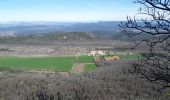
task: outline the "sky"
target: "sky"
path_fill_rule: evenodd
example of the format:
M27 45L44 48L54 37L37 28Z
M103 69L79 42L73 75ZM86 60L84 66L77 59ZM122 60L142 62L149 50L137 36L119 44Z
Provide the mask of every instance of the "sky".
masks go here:
M131 16L135 15L136 12L137 14L137 9L139 8L135 3L134 5L133 0L0 0L0 22L19 21L59 21L63 22L88 21L120 21L125 20L127 15Z

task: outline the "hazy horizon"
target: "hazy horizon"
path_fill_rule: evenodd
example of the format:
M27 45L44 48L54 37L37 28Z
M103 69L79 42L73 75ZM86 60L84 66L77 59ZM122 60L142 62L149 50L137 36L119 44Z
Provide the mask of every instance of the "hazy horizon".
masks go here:
M109 21L122 21L126 20L126 15L132 16L135 14L138 7L134 3L133 5L133 0L3 0L1 1L0 2L0 22L29 22L39 21L60 22L88 22Z
M100 20L96 21L0 21L0 25L1 24L5 23L3 24L8 23L94 23L107 22L124 22L124 20L105 20L107 21L103 20Z

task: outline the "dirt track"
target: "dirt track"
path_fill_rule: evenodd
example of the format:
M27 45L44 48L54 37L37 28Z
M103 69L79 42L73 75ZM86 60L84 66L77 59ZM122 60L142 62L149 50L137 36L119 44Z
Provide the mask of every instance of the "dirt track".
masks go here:
M84 72L85 64L83 63L77 63L73 65L71 72L76 73L80 73Z

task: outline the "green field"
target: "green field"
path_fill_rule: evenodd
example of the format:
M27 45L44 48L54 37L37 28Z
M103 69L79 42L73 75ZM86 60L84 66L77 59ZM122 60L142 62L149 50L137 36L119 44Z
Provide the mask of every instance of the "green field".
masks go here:
M66 72L71 71L72 68L74 63L85 63L85 72L90 71L96 69L95 63L94 65L93 62L93 56L80 56L76 58L75 56L67 56L69 57L64 56L62 57L0 57L0 69L4 69L19 70L47 70L51 71ZM133 54L135 55L119 55L122 61L123 60L135 60L139 58L143 58L138 54ZM91 63L93 64L88 64Z
M79 63L93 63L93 56L80 56L78 57L76 62Z
M14 70L17 69L15 70L21 69L34 70L32 69L41 70L45 70L43 69L54 71L59 71L66 72L70 71L72 67L74 62L75 62L75 57L40 57L42 58L38 57L28 57L30 58L22 57L0 57L0 67L14 69Z
M143 57L139 54L133 54L131 55L120 55L121 60L137 60L142 58Z
M96 69L96 65L94 64L86 64L85 66L85 70L84 68L85 72L88 72Z
M114 56L119 56L120 58L120 60L125 60L123 61L129 60L127 61L132 60L137 60L143 58L141 54L135 54L129 55L131 54L123 55L118 55L114 54L116 55L104 55L104 57L108 57L111 56L109 57Z

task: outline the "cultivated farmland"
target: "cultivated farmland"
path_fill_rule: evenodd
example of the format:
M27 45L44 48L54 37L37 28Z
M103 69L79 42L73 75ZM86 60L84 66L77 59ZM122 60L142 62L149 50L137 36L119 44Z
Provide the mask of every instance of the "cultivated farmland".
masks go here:
M4 67L9 68L15 70L21 69L32 70L47 70L56 71L65 72L70 71L72 67L75 60L75 57L71 57L72 56L68 57L0 57L0 67Z
M45 70L59 72L68 72L72 70L73 64L79 63L77 64L83 64L85 65L84 70L85 72L90 71L96 69L96 67L93 61L93 56L77 56L79 57L74 56L70 56L52 57L49 56L45 57L24 57L6 56L1 56L0 59L0 66L1 70L2 68L14 70ZM138 55L121 55L121 60L134 60L138 58L140 56Z
M91 71L96 69L96 65L94 64L86 64L85 66L85 70L84 68L85 72Z
M93 56L79 56L76 61L78 63L93 63Z

